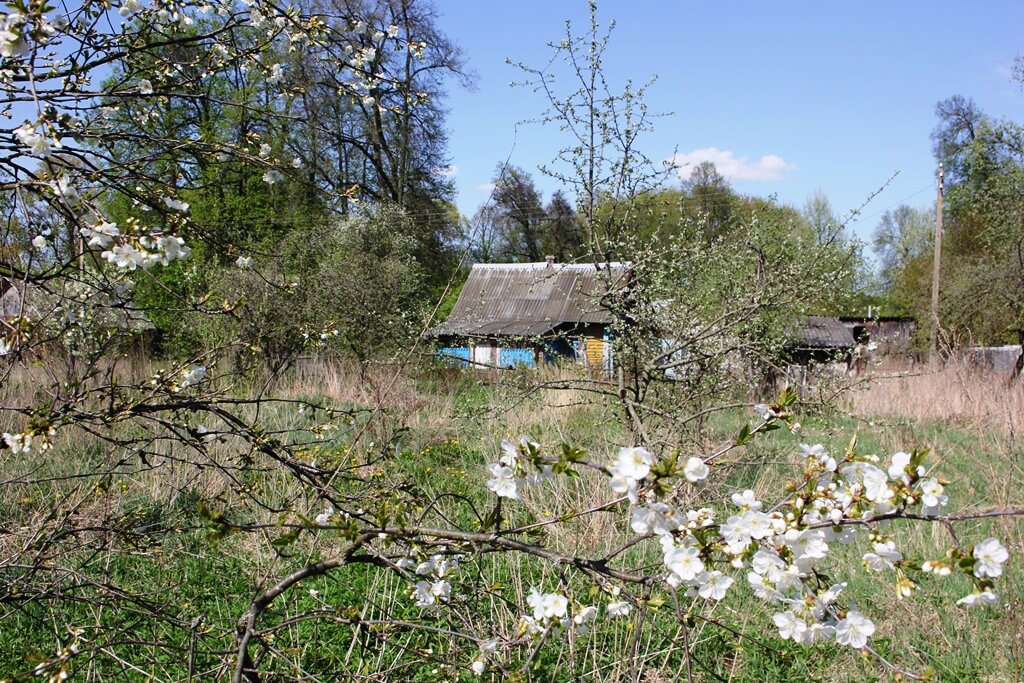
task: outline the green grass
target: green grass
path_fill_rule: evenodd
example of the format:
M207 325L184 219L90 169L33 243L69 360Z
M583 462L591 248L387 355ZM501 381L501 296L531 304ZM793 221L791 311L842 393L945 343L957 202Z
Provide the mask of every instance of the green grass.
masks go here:
M0 489L0 528L13 544L54 510L74 501L75 524L87 518L113 531L49 536L24 550L46 554L46 570L33 576L11 563L0 565L0 677L24 672L74 639L71 629L81 629L82 646L99 648L91 664L73 673L94 680L170 680L215 680L233 661L235 627L255 595L293 570L335 556L348 539L335 530L306 531L277 552L269 544L282 530L231 534L214 545L197 508L201 500L236 523L289 521L321 511L323 503L276 468L244 469L230 477L182 467L145 471L87 438L62 441L43 460L7 459L8 477L30 476L33 481ZM370 480L379 497L366 500L367 517L401 513L407 521L477 531L496 501L484 487L486 463L496 460L498 440L528 434L551 452L563 441L590 448L593 460L609 463L623 431L603 406L552 407L552 400L461 375L417 378L424 407L403 412L408 420L421 410L435 416L404 432L355 416L301 456L309 462L353 463L373 460L356 479L332 482L337 495L360 495ZM437 631L416 631L401 625L424 616L408 595L412 582L370 565L354 564L303 581L276 600L259 620L264 670L281 679L312 671L335 681L386 670L392 680L434 681L475 680L466 669L476 647ZM957 525L957 537L966 547L990 535L1002 539L1014 556L999 584L1011 608L968 611L952 604L971 589L965 577L925 578L910 599L896 598L892 575L871 575L859 565L867 539L845 548L834 543L828 571L850 581L844 599L853 600L880 628L870 644L898 667L944 681L1011 680L1020 674L1018 612L1022 583L1015 556L1022 550L1022 524L1016 519L991 518ZM857 434L857 450L886 456L897 450L928 447L932 475L947 478L950 512L1023 505L1022 449L1006 436L943 423L874 423L833 413L801 417L802 433L773 432L722 459L709 486L687 488L681 504L722 506L732 491L750 487L767 496L799 473L799 442L820 443L840 453ZM729 597L711 614L749 637L700 621L688 632L696 681L887 681L891 676L881 664L837 645L805 647L778 638L769 607L751 597L741 570ZM530 586L566 590L577 606L609 601L587 575L522 554L475 553L469 544L422 549L377 544L388 556L445 551L468 556L453 580L455 607L428 615L427 625L485 636L514 637ZM524 675L527 680L620 680L634 647L646 681L685 680L684 638L673 597L660 587L665 603L648 609L636 641L639 612L624 620L601 620L590 633L552 639ZM523 502L503 502L504 528L557 517L611 498L604 476L587 471L581 478L553 480L525 493ZM531 539L562 552L598 557L619 539L631 538L625 503L615 509L541 528ZM953 541L943 525L899 523L891 527L905 557L938 557ZM279 435L303 441L312 418L282 404L266 417ZM735 410L714 416L709 443L727 443L751 415ZM655 567L661 558L655 544L633 546L615 560L621 568ZM370 452L350 440L369 429L380 445ZM523 645L506 654L508 665L517 671L530 647ZM225 463L244 462L229 443L218 450ZM278 511L244 504L251 489ZM353 628L345 621L355 617L393 624ZM436 420L437 405L451 406L446 420ZM306 393L311 403L331 400Z

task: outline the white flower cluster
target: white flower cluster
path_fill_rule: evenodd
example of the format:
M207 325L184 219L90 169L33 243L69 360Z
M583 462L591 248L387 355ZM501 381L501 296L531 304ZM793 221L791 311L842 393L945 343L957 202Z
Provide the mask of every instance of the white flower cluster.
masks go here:
M478 656L471 664L470 669L476 676L481 676L486 670L488 660L496 656L498 648L498 642L495 640L486 640L480 643Z
M26 148L26 153L30 155L45 158L49 157L55 149L62 147L60 140L48 133L43 127L34 125L27 121L13 131L19 143Z
M537 462L540 451L539 445L523 436L518 447L507 440L501 442L501 455L497 462L487 466L489 477L486 483L487 488L501 498L520 499L520 488L527 484L536 484L552 476L552 465ZM537 471L526 475L528 463L533 463Z
M567 628L572 628L578 633L586 633L598 616L599 610L595 605L579 605L570 618L569 611L569 599L561 593L542 593L535 587L531 587L527 602L533 613L521 618L520 629L523 634L538 635L549 629L559 632Z
M53 23L49 22L43 13L37 12L31 17L17 12L13 12L2 16L0 23L0 56L7 58L18 58L28 56L32 50L32 42L42 45L49 43L49 38L55 34L59 26L66 25L66 21L63 17Z
M184 259L191 253L191 249L185 245L183 238L171 235L157 236L144 235L137 240L137 245L130 242L116 245L100 254L103 258L117 267L133 271L137 268L147 269L156 264L167 265L173 260Z
M611 479L611 488L618 493L625 493L633 504L637 504L641 496L639 486L648 476L654 463L654 456L650 451L637 447L625 447L620 449L616 460L608 469ZM687 481L694 483L704 480L709 475L709 467L703 460L692 455L687 460L683 468L683 474ZM654 492L649 490L643 495L649 495Z
M15 433L3 432L0 437L13 454L36 452L42 452L48 450L52 447L51 437L55 434L55 429L51 426L42 430L32 430L32 428L21 433Z
M411 557L402 558L396 563L399 568L408 569L415 567L414 574L425 578L417 582L410 593L417 606L425 609L432 610L450 601L452 586L447 579L459 570L459 556L446 556L438 554L418 563Z
M80 228L80 234L87 239L87 244L91 247L99 247L105 249L111 246L115 239L120 236L120 231L117 224L104 220L100 220L92 225Z
M31 452L33 444L33 435L29 433L20 433L14 434L5 432L1 435L5 443L10 450L14 454Z
M207 370L206 366L194 364L185 369L181 370L180 375L180 379L177 385L178 389L183 389L200 384L205 377Z
M911 511L935 517L949 501L939 480L926 477L921 454L894 453L886 469L878 466L878 457L848 455L839 462L820 445L801 445L806 462L804 482L783 502L768 512L750 489L732 494L731 501L738 511L716 526L715 511L705 508L685 512L670 505L670 494L649 480L676 475L675 463L659 467L652 453L642 448L622 448L609 470L613 491L627 494L633 505L630 528L638 534L657 536L663 550L664 579L672 588L686 588L687 594L711 601L723 600L735 580L713 566L715 562L738 568L749 567L746 580L757 597L783 608L772 617L782 637L804 644L831 641L862 649L876 628L870 619L852 607L843 610L834 604L846 584L821 586L821 564L829 555L831 542L848 543L854 541L854 528L869 528L872 551L863 556L864 565L875 572L896 571L896 593L905 598L916 585L905 575L904 559L892 539L879 532L876 524L843 525L850 521L864 522ZM1009 553L994 538L975 545L971 559L977 590L959 602L965 605L997 603L999 597L991 592L991 578L999 576ZM691 457L680 472L690 483L707 477L707 462ZM951 573L953 563L939 561L924 565L925 571ZM765 407L763 418L768 421L776 419L774 411Z

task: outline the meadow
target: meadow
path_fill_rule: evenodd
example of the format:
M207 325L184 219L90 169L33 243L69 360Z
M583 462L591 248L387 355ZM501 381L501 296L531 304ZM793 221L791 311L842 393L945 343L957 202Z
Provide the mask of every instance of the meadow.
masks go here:
M72 680L231 681L240 625L256 596L302 567L339 559L349 539L343 521L322 526L312 520L326 505L290 470L182 412L182 417L206 442L202 458L184 457L170 439L134 453L77 427L58 431L50 451L4 454L0 490L0 680L31 679L56 658ZM1024 585L1017 555L1024 546L1020 517L991 517L950 525L899 520L890 528L905 558L940 556L950 544L997 536L1012 554L999 583L1001 605L969 610L954 603L972 590L966 577L923 577L910 597L898 597L894 573L870 573L861 564L865 542L835 547L829 567L835 578L848 581L847 596L879 626L870 644L888 663L835 643L810 647L779 638L768 607L739 585L709 613L691 609L690 599L661 585L638 586L632 613L546 639L534 652L510 652L504 667L487 670L484 680L639 681L889 680L916 677L946 681L1020 681L1024 643L1019 616ZM264 438L288 441L313 472L336 467L331 487L348 502L367 494L367 514L393 514L397 522L476 531L495 500L484 484L502 438L528 437L552 453L565 443L582 448L594 462L610 463L624 438L612 405L575 391L535 390L535 374L469 374L435 367L405 372L314 362L296 368L273 386L274 401L258 407ZM472 553L467 540L464 563L452 580L453 600L420 628L408 578L370 563L353 563L306 579L273 597L260 617L258 666L273 680L480 680L470 670L463 635L515 640L531 587L563 585L579 603L594 601L607 588L551 558L517 551ZM802 471L799 443L820 443L841 454L855 435L857 452L887 454L926 448L928 474L945 479L952 514L1024 508L1024 448L1019 441L1024 405L1023 386L954 366L936 374L871 378L827 406L797 403L798 434L778 429L719 460L706 484L687 488L683 506L724 505L732 492L749 488L768 502ZM506 527L523 529L517 537L562 557L600 557L617 549L616 566L652 569L661 560L656 546L634 543L625 504L602 509L614 497L602 473L579 467L579 476L554 476L503 507ZM752 416L750 409L731 408L714 414L701 438L709 450L729 441ZM33 389L30 376L5 384L5 399ZM123 433L116 436L126 446L140 435ZM134 424L117 428L144 431L159 427ZM231 390L254 394L258 384Z

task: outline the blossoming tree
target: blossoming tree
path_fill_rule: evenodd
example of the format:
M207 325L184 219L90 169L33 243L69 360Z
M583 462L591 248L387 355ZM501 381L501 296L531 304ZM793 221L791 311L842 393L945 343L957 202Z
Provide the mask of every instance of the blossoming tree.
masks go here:
M4 218L0 278L17 303L1 331L4 487L24 493L23 506L0 518L0 634L46 629L46 643L4 638L2 648L24 648L23 666L4 677L254 681L532 676L545 661L552 678L565 666L558 644L615 632L616 676L637 681L655 658L666 657L694 677L694 639L705 629L761 639L716 608L741 594L759 599L780 637L807 646L832 642L872 654L880 666L900 670L871 645L882 616L850 603L837 547L863 542L865 571L893 575L898 593L909 598L920 581L957 574L969 577L974 588L959 600L965 606L995 605L1009 552L996 537L962 539L954 532L944 553L920 558L903 556L896 519L952 528L956 522L1017 512L948 513L946 483L927 469L924 451L879 456L806 445L789 489L764 500L744 489L710 505L694 506L724 457L766 432L794 427L791 392L758 409L758 420L714 452L700 454L632 442L613 452L504 440L468 486L435 491L396 472L404 424L379 403L367 410L304 397L279 397L244 381L247 368L230 367L222 347L136 375L121 368L121 345L141 313L131 302L133 280L189 258L203 238L186 201L194 165L234 159L253 166L271 186L297 171L295 161L258 132L286 122L287 112L190 88L223 72L282 84L287 69L276 56L317 47L329 33L347 36L350 49L324 51L337 73L337 95L356 107L381 108L382 51L401 52L404 70L428 48L391 12L367 12L360 2L334 14L264 2L82 2L69 8L15 0L0 32L2 102L11 124L0 131ZM176 98L260 122L229 140L197 129L182 137L162 136L159 119ZM217 566L225 591L199 612L190 601L206 587L188 568L231 545L254 564ZM567 480L587 478L600 493L592 504L547 514L527 508ZM601 548L571 541L581 524L611 517L617 533ZM180 300L180 311L229 316L240 301ZM155 508L128 494L144 480L168 505ZM666 652L644 650L649 634L668 629ZM643 413L630 410L632 434L645 435ZM129 206L116 221L109 211L114 196ZM258 264L242 253L234 263L249 274Z

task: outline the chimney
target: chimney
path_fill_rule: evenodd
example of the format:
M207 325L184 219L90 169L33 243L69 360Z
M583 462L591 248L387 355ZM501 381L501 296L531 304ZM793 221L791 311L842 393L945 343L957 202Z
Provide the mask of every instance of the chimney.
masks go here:
M555 262L555 257L552 255L548 255L544 257L546 262L547 267L553 267L553 266Z

